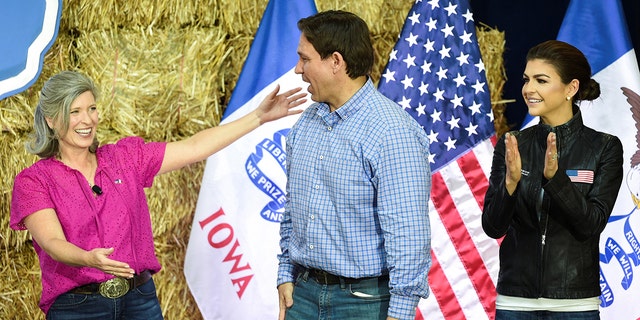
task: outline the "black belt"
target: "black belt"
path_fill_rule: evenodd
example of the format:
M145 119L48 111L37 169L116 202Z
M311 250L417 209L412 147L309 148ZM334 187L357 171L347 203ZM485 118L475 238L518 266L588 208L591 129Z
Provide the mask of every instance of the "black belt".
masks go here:
M305 268L303 272L307 272L308 276L314 279L319 283L325 285L334 285L343 283L346 284L352 284L360 282L366 280L378 279L380 281L384 281L389 279L389 275L384 275L376 277L353 278L349 278L335 275L322 270L317 269Z
M94 294L98 293L104 297L111 298L120 298L130 291L148 282L152 277L151 272L147 270L131 278L122 278L118 277L99 283L92 283L75 288L69 291L70 293L87 294Z

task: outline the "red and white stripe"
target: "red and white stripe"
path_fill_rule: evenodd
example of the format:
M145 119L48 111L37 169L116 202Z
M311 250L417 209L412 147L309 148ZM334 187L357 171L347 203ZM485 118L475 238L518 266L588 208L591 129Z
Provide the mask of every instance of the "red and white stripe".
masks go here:
M495 139L489 139L478 145L465 155L433 174L430 207L430 214L432 234L432 265L429 275L431 293L429 298L420 302L416 318L420 320L425 319L493 319L495 307L495 288L499 265L498 257L499 241L488 237L481 228L481 217L484 197L488 184Z

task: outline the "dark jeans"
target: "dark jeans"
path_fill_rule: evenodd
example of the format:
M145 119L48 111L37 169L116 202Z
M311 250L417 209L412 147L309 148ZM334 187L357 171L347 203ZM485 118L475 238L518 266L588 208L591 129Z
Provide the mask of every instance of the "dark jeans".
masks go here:
M97 293L95 294L88 294L66 293L59 296L48 311L46 318L48 320L119 320L162 320L163 318L156 292L155 285L152 278L146 283L132 290L122 297L115 299L106 298Z
M519 311L497 310L495 320L600 320L599 311L567 312L536 311Z
M286 320L307 320L311 319L318 320L330 319L351 320L361 319L374 320L378 319L385 320L390 299L388 279L380 280L375 278L364 280L351 284L344 284L326 285L318 283L314 278L306 276L303 272L296 281L293 294L293 306L286 313Z

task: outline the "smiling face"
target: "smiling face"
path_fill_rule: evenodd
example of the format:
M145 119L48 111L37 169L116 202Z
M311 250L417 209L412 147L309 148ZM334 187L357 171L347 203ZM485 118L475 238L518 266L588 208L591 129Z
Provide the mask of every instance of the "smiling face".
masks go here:
M59 121L55 121L51 119L47 118L47 123L58 132L60 150L60 154L67 152L75 152L87 149L93 144L96 133L96 129L99 121L98 113L94 96L91 91L85 91L76 98L71 104L69 110L69 126L65 133Z
M540 116L543 122L549 125L554 126L564 124L572 118L572 97L577 92L578 86L578 80L575 79L567 84L563 83L554 66L543 60L538 59L528 60L523 76L524 83L522 89L522 95L528 107L529 114L533 116Z

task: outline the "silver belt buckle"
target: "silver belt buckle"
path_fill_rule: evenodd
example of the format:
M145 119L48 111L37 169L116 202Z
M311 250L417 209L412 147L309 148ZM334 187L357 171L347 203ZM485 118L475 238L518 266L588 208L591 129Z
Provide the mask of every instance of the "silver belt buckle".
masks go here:
M104 297L114 299L119 298L125 295L129 290L129 284L127 280L122 278L117 277L106 281L100 284L99 289L99 293Z

